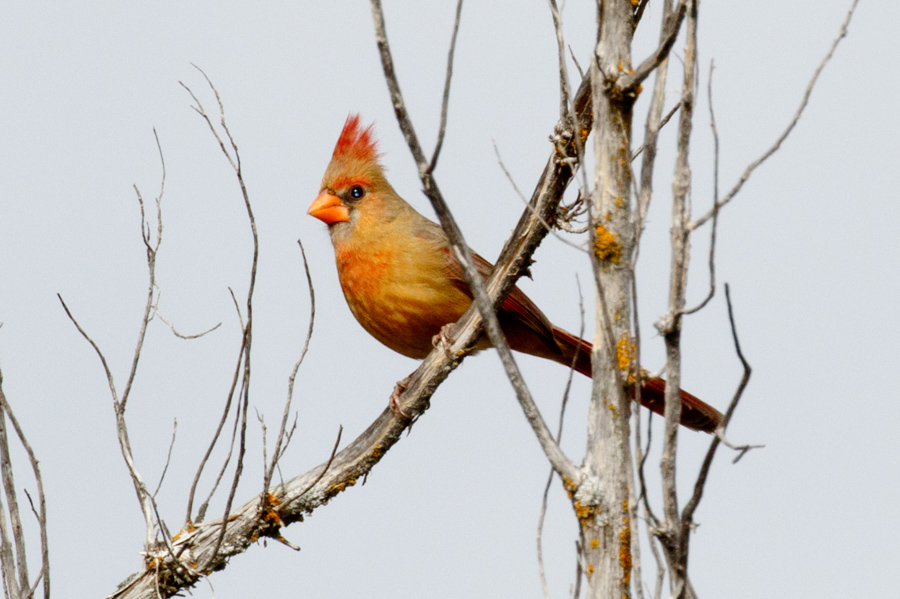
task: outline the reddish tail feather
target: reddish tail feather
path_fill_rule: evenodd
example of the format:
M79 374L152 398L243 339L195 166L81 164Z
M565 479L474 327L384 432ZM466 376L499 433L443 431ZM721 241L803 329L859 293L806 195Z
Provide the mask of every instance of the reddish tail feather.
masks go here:
M681 390L682 410L680 423L690 429L711 433L719 426L723 417L719 411L686 391ZM592 347L590 343L563 330L553 327L553 334L562 352L561 363L572 366L574 359L574 369L585 376L592 377L592 366L591 361ZM660 378L651 378L644 381L641 388L641 405L660 415L664 415L666 381Z

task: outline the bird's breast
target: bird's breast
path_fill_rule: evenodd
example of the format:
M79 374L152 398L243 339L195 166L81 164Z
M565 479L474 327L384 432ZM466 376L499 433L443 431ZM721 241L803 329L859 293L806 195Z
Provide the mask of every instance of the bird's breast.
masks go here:
M403 248L394 240L392 242L366 247L364 251L359 248L348 247L336 248L337 267L344 295L353 314L364 328L379 341L397 352L412 358L424 358L432 348L432 338L439 333L442 326L456 321L468 307L471 300L457 289L447 278L442 266L443 254L426 247Z

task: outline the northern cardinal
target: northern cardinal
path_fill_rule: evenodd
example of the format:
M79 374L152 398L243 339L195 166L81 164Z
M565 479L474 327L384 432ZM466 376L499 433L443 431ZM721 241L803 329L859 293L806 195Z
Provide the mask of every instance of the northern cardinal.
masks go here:
M406 356L422 360L433 348L433 340L444 325L456 322L471 304L472 294L459 265L451 253L447 238L441 227L420 214L397 194L385 177L380 163L372 126L361 128L359 115L350 115L345 123L322 181L320 193L307 212L327 224L334 247L339 279L349 307L360 324L381 343ZM556 361L590 377L592 344L553 325L534 303L516 286L499 308L497 316L511 348L524 353ZM713 432L722 420L722 413L683 390L681 424L695 430ZM640 403L655 412L663 414L665 381L659 378L649 378L643 381ZM486 260L472 253L482 277L487 277L493 267ZM492 346L485 334L476 343L475 350Z

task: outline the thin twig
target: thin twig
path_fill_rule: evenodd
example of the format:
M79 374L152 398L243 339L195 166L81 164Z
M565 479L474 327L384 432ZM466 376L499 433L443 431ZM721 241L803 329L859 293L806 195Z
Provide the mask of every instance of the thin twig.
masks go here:
M165 463L157 485L152 495L155 498L161 488L162 485L169 466L176 437L177 429L177 419L174 419L172 436L168 450Z
M532 207L528 200L521 192L504 163L495 140L493 144L498 163L519 198L523 203L526 209L532 213L547 229L550 234L563 243L586 254L587 249L581 245L573 242L559 234L541 215L536 212L534 207Z
M719 170L719 138L716 125L712 97L712 77L715 63L711 60L707 87L710 118L710 126L713 137L714 149L713 192L713 202L714 210L708 259L710 278L710 286L708 294L703 301L693 308L682 311L682 315L689 315L697 312L702 309L711 301L715 294L715 250L718 220Z
M455 49L460 23L463 0L458 0L450 46L448 53L448 59L446 72L445 83L442 99L441 117L438 137L431 161L428 167L428 171L431 172L435 170L443 143L446 129L452 71Z
M729 286L726 282L725 287L726 301L731 331L736 353L743 367L743 375L723 419L721 430L725 430L749 382L752 369L742 352L740 345L733 313L733 306L731 301ZM688 527L692 524L695 511L698 506L702 496L712 462L720 442L724 440L724 436L717 434L711 442L699 472L692 496L685 507L682 516L683 527ZM744 446L737 448L740 452L736 458L735 462L754 446Z
M555 472L551 467L544 489L536 536L537 552L540 579L545 598L549 599L550 596L543 559L542 542L543 527L548 503L549 492ZM561 443L565 415L578 356L577 350L571 362L568 375L561 402L558 430L556 436L557 444ZM583 339L585 326L585 314L583 298L580 283L576 274L576 281L579 291L579 305L581 317L581 322L578 336Z
M2 372L0 372L0 412L5 413L13 427L19 440L27 454L36 482L38 498L38 510L36 510L33 502L27 490L24 490L34 513L37 519L40 532L41 548L41 558L42 568L31 588L29 597L33 596L39 581L43 580L44 599L50 599L50 573L49 548L47 530L46 499L44 491L42 478L37 458L19 423L16 418L2 388Z
M772 146L757 159L749 165L733 188L709 211L701 217L691 222L688 230L693 230L711 220L716 212L731 201L741 189L756 169L773 154L778 150L797 124L807 105L812 92L822 71L831 59L840 41L847 35L848 27L859 0L854 0L841 26L839 33L833 41L827 53L816 69L804 92L800 105L788 125Z
M555 0L548 0L550 6L557 43L558 66L559 72L560 114L560 121L563 122L569 121L571 117L570 106L570 94L565 55L565 46L560 13Z
M157 305L154 310L155 316L168 326L173 334L180 339L191 340L200 338L214 331L220 327L222 323L221 322L202 332L194 334L184 334L178 331L173 323L163 317L159 310ZM157 304L159 300L159 297L157 297Z
M621 94L633 94L644 80L668 57L669 53L677 38L687 10L688 0L681 0L674 12L670 14L664 19L662 39L653 54L647 58L632 72L622 76L615 82Z
M661 130L671 119L677 111L681 106L680 99L662 119L659 124L658 130ZM638 156L644 152L646 148L646 144L642 144L632 155L632 160L636 159Z
M313 333L315 318L315 292L304 248L299 238L298 243L308 287L310 300L310 313L308 329L300 354L289 376L287 394L280 427L273 451L271 462L265 466L266 470L263 483L263 492L267 493L276 467L286 449L286 435L287 423L290 416L295 378L308 350Z

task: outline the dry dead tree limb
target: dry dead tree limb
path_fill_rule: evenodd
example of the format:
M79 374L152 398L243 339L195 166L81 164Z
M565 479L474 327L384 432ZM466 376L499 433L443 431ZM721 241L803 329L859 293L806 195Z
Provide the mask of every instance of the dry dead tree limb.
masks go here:
M780 148L782 143L786 140L800 119L807 105L813 90L821 73L832 57L840 42L847 34L849 25L859 0L853 0L842 24L838 34L834 39L826 54L816 69L805 90L800 104L793 117L785 129L770 148L764 152L761 156L749 165L731 190L704 215L690 223L689 229L693 230L712 219L716 212L731 201L738 193L756 169Z
M496 348L525 415L545 453L553 466L562 477L574 480L580 478L579 469L562 451L555 442L526 385L500 327L495 311L494 302L488 293L458 226L448 208L430 170L405 106L396 76L385 28L384 18L380 0L371 0L377 42L384 72L399 125L417 165L424 192L429 199L449 240L453 254L461 266L474 297L474 304L479 310L492 345Z
M663 35L658 46L651 56L647 57L635 70L617 79L615 84L621 94L634 94L640 85L667 57L678 36L687 10L688 0L681 0L674 12L665 16L663 23Z
M305 252L302 243L298 238L297 242L299 246L310 299L310 312L309 323L306 336L299 356L293 367L288 379L288 386L282 418L278 435L276 439L271 460L268 464L264 464L265 471L263 483L263 493L267 493L277 465L287 449L291 433L286 429L291 410L295 380L300 367L308 351L314 328L316 308L314 287Z
M748 384L752 372L752 368L744 356L740 346L733 310L729 286L725 283L725 294L731 332L736 353L743 367L743 374L734 395L724 416L721 429L724 431L727 427ZM682 526L688 531L693 524L693 516L700 502L714 456L720 442L724 442L724 436L716 435L712 441L699 471L692 496L684 508L682 515ZM740 452L735 461L755 446L744 446L736 448Z
M442 147L446 130L448 108L455 50L461 17L461 13L463 0L458 0L450 46L448 53L448 59L446 71L444 91L442 97L442 104L439 131L438 137L435 148L432 154L432 158L428 166L428 172L434 172Z
M60 295L58 297L67 315L78 331L91 345L101 361L110 390L116 421L116 428L121 452L132 480L144 517L146 529L145 552L150 553L154 551L157 544L156 537L156 529L162 530L162 525L158 518L154 499L135 465L129 438L125 414L126 407L136 375L146 336L147 327L154 314L156 287L156 259L161 243L163 228L161 212L161 203L165 187L165 162L159 138L154 128L154 135L159 153L162 171L160 191L155 201L157 228L155 240L151 238L149 224L146 218L144 201L139 189L134 186L139 204L141 216L141 237L145 246L148 271L147 299L132 360L131 366L121 398L118 394L112 373L100 348L75 319Z
M680 526L676 480L676 461L681 403L680 389L681 361L680 347L682 314L686 299L687 276L690 258L689 233L691 179L690 156L690 136L692 131L697 58L697 26L698 8L696 0L691 0L688 10L680 116L675 173L673 179L673 206L672 210L670 284L668 310L656 325L665 340L666 358L665 426L662 458L660 464L662 482L664 525L656 532L661 541L668 565L668 572L674 597L681 599L687 596L687 531Z
M28 580L25 558L25 541L21 526L14 526L14 539L17 547L18 563L12 562L13 569L19 568L19 594L13 596L28 599L33 597L39 583L43 582L43 595L46 599L50 598L50 575L49 548L47 530L46 501L41 474L37 458L22 428L16 418L2 388L3 377L0 371L0 416L3 432L1 441L4 464L3 482L4 486L13 484L11 471L7 480L6 465L9 461L9 451L5 420L7 417L28 457L37 486L38 507L36 508L26 488L25 493L38 523L40 533L41 553L41 569L33 583ZM6 577L6 562L2 566L6 580L15 582L15 577L10 578ZM21 521L19 515L11 512L9 518ZM5 548L3 554L4 560L8 556ZM18 546L22 548L19 556ZM12 501L9 510L13 509ZM14 509L18 513L18 506Z
M202 519L212 496L215 492L229 462L237 436L238 452L232 482L225 502L224 519L230 513L243 469L243 460L246 450L246 431L249 400L249 386L251 374L251 356L253 313L253 297L257 275L259 246L258 232L247 188L244 180L239 149L225 119L224 104L216 87L204 71L197 66L192 65L201 73L215 97L219 111L219 125L224 133L223 139L200 100L186 84L179 82L189 94L196 104L192 107L206 123L219 147L231 166L238 182L248 219L252 237L253 249L248 288L245 305L246 321L242 321L242 339L237 363L221 419L211 442L198 468L189 495L186 519L188 527L192 519L192 508L195 492L204 468L217 442L229 413L236 393L238 399L231 444L227 456L209 496L198 511L198 519ZM226 532L223 523L217 543L222 544Z
M546 599L550 598L549 587L547 581L543 558L543 551L542 542L543 528L548 502L549 492L555 472L551 466L543 493L536 535L536 540L539 575L543 593ZM561 443L563 431L565 415L578 356L577 351L571 362L561 401L558 427L555 439L557 444ZM585 327L585 312L580 283L576 274L576 281L579 292L579 305L581 318L578 336L583 339Z

